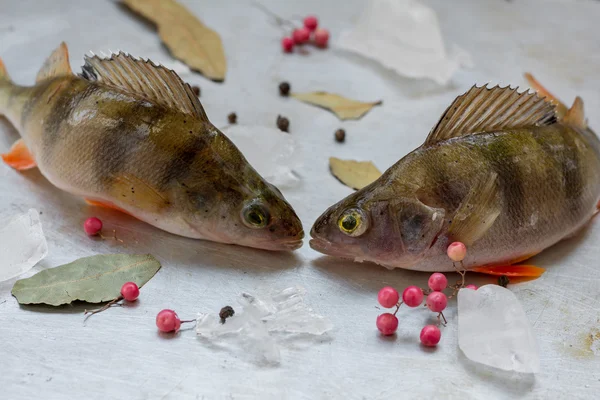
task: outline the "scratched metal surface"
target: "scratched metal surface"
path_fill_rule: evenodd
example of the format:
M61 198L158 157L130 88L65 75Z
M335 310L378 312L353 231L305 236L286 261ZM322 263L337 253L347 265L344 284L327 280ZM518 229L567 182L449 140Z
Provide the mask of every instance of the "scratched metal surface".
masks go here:
M152 253L162 261L163 268L144 289L135 306L112 309L83 323L83 306L51 307L20 307L9 294L15 279L0 284L0 385L3 399L126 399L208 399L431 398L597 398L600 388L600 266L600 221L594 221L585 231L536 257L534 263L549 269L542 279L510 287L522 302L540 343L542 372L531 378L489 371L468 363L457 347L456 304L449 305L449 321L438 349L425 351L418 346L418 332L429 316L423 311L401 310L398 336L387 340L378 335L375 328L377 290L384 285L425 284L427 275L323 258L306 246L294 254L276 254L179 238L118 213L89 207L79 199L53 188L36 170L18 174L0 165L0 219L33 208L40 210L50 253L31 273L92 254L117 252ZM476 67L458 73L448 87L401 78L368 60L333 50L283 56L278 48L282 31L249 2L187 1L187 5L223 36L229 65L226 84L215 84L195 74L183 78L202 87L202 101L216 126L225 126L227 113L235 110L241 123L272 126L278 113L290 117L292 133L304 147L306 162L299 172L303 184L285 193L308 228L323 209L350 192L327 173L327 156L372 159L383 170L420 143L450 101L474 83L524 84L522 72L531 71L566 102L581 94L591 126L600 129L600 3L585 1L427 1L437 10L448 41L458 43L473 55ZM30 84L46 56L62 39L69 43L73 68L80 66L84 52L121 49L162 62L172 61L151 27L110 1L24 0L17 2L2 1L0 17L0 54L15 81ZM299 284L308 289L307 301L336 324L328 339L314 345L283 349L280 367L258 367L246 361L243 355L204 347L190 330L181 332L175 339L158 335L153 320L160 308L173 308L186 319L201 311L215 311L234 300L241 291L257 293ZM277 83L289 79L295 90L327 90L366 100L384 99L384 104L359 121L341 123L329 112L277 97ZM334 34L351 24L361 10L361 0L269 1L263 3L285 17L315 12ZM99 215L108 229L116 229L125 243L88 240L80 227L85 217ZM0 150L6 150L19 135L3 120L0 124ZM346 144L334 144L332 134L339 126L348 131Z

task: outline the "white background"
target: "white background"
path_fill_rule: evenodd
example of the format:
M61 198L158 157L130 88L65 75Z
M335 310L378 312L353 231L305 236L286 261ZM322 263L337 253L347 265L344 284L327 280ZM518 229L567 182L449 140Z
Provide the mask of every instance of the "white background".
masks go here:
M599 333L600 309L600 220L594 221L587 230L536 257L532 263L549 269L540 280L509 286L521 300L537 336L541 351L541 372L533 378L493 372L469 363L457 348L456 303L450 303L441 342L436 350L423 350L418 343L418 333L431 315L422 310L401 309L398 336L383 339L375 329L378 289L387 284L400 288L414 283L424 287L428 275L328 259L305 246L295 254L277 254L186 239L167 234L123 214L89 207L82 200L54 188L35 170L19 173L0 165L0 220L34 207L40 211L50 253L31 273L89 255L115 252L152 253L162 261L163 269L144 287L139 301L132 307L114 308L83 323L83 305L60 307L20 307L9 293L15 279L0 284L0 399L259 399L516 398L598 398L600 387ZM284 32L248 1L183 1L222 36L229 63L225 84L216 84L194 73L183 78L202 87L202 102L215 126L226 126L227 114L235 110L240 124L273 126L279 113L291 120L291 133L303 147L305 160L300 187L284 191L308 229L325 208L352 192L328 174L328 156L373 160L382 171L421 143L448 103L471 86L488 82L526 86L522 72L531 71L552 91L569 104L577 94L583 96L590 125L600 130L600 2L515 0L425 1L437 11L447 43L457 43L473 55L475 68L458 72L447 87L402 78L369 60L332 49L324 51L309 48L307 55L283 55L279 43ZM161 62L173 62L152 28L112 1L2 1L0 7L0 54L15 82L30 85L46 57L63 39L69 44L73 70L78 70L85 53L120 49ZM298 284L308 288L307 302L335 323L335 330L322 342L283 349L280 367L257 367L239 353L206 347L189 329L173 337L159 335L153 321L158 310L172 307L184 320L232 303L240 292L262 293ZM366 101L385 101L359 121L342 122L326 111L278 96L277 84L286 79L296 91L325 90ZM358 0L266 1L262 3L286 18L315 13L335 37L355 21L363 3ZM97 214L125 243L89 240L80 228L85 218ZM0 121L0 150L5 151L19 135L4 121ZM332 133L341 126L347 130L347 143L335 144ZM469 280L480 285L491 280L484 276Z

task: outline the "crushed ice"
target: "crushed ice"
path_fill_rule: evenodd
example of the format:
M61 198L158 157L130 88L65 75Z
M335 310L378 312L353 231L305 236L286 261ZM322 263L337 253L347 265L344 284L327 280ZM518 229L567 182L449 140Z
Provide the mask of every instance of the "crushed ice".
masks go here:
M238 303L242 306L242 310L236 310L235 315L227 319L225 323L221 323L218 314L200 314L196 327L196 333L211 345L224 348L236 353L243 353L259 364L279 364L281 360L280 347L295 341L305 340L309 337L316 338L331 330L333 326L331 322L324 317L314 313L303 301L303 297L306 292L302 287L289 287L265 300L243 292L238 299Z
M414 0L371 0L361 14L353 30L342 33L337 44L342 49L354 52L374 60L404 76L411 78L430 78L440 84L447 84L454 72L461 66L472 66L472 60L467 52L453 45L450 55L446 50L438 20L434 10Z
M476 362L503 370L527 373L538 373L540 367L539 350L529 321L519 301L512 291L497 285L484 285L477 290L461 289L458 294L458 338L459 346L467 358Z
M47 255L48 251L47 243L43 233L38 211L34 209L30 209L27 213L15 216L9 220L3 222L0 226L0 282L13 278L29 270Z
M293 136L274 128L258 126L232 125L222 129L225 134L240 150L255 169L269 182L279 187L290 187L295 185L299 180L294 171L299 170L302 165L302 159L298 145Z

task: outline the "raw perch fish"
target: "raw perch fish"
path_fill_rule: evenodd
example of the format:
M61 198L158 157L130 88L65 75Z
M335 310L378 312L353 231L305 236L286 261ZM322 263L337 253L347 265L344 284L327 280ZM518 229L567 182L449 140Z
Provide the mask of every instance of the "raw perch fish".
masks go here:
M184 236L271 250L295 250L301 246L304 234L299 218L278 189L263 179L252 167L231 141L210 123L201 104L189 85L184 83L174 72L161 66L120 53L107 58L86 57L81 75L74 75L70 68L67 48L63 42L50 56L38 74L35 87L23 87L13 84L0 60L0 114L5 114L21 133L22 137L2 159L18 171L38 166L43 175L57 187L73 194L83 196L91 204L119 209L164 230Z
M496 87L492 88L475 86L453 102L430 133L424 144L400 160L374 182L329 208L315 223L312 229L311 248L326 254L362 261L371 261L390 268L402 268L424 271L451 271L454 267L445 254L450 242L459 241L467 244L468 252L464 264L466 268L491 273L495 267L512 265L529 258L577 231L597 212L600 195L600 141L585 123L582 100L578 97L570 109L561 104L557 106L535 94L519 93L516 89ZM542 87L529 76L535 88L556 102ZM509 275L518 275L519 266L515 266Z

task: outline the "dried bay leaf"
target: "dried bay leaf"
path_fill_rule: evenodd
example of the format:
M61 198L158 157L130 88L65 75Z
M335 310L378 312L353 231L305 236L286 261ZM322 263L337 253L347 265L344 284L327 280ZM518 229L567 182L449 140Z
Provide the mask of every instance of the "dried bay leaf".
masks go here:
M357 190L361 189L378 179L382 174L371 161L364 161L344 160L333 157L330 157L329 161L331 173L345 185Z
M161 267L159 261L151 255L109 254L81 258L68 264L44 270L29 278L20 280L15 283L11 292L17 299L20 304L38 304L42 303L56 306L69 303L78 300L94 303L109 301L120 296L120 289L124 283L130 281L134 282L140 287L150 280Z
M359 119L363 116L375 106L382 104L382 101L372 102L362 102L345 98L345 97L339 95L326 92L310 92L306 93L294 93L291 96L301 101L314 105L328 109L338 116L339 120L355 119Z
M221 82L225 79L227 63L220 35L205 25L186 8L174 0L123 0L124 4L132 10L153 22L157 25L159 36L175 57L187 64L191 68L199 71L210 79Z

